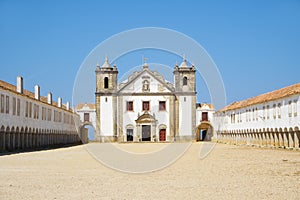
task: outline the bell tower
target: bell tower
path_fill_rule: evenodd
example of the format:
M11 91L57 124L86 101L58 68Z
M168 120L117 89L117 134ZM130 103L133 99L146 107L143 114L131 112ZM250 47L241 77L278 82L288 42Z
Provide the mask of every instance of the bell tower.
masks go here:
M174 75L175 91L178 92L196 92L196 87L195 70L196 72L194 65L192 65L189 67L186 61L186 59L187 58L183 57L183 60L179 67L178 66L176 63L174 70Z
M175 140L179 139L182 140L192 140L195 134L194 130L196 126L196 84L195 69L194 65L188 66L185 56L184 55L182 63L178 67L177 63L174 68L174 82L176 99L175 104L176 121L175 123L176 131L176 135Z
M96 100L96 123L95 140L101 142L112 141L116 141L117 131L117 98L116 94L117 90L118 75L118 71L115 64L112 68L106 55L104 64L102 66L98 65L97 66L95 71L96 75L96 90L95 94ZM113 132L113 136L111 136Z

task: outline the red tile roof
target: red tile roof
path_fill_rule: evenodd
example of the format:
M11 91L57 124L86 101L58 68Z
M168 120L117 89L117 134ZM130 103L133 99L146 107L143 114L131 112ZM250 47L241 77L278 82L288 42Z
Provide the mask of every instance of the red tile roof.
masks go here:
M254 97L244 100L238 102L234 102L231 104L219 110L218 112L220 112L238 109L253 105L262 103L279 99L297 94L300 94L300 83L299 83L289 86L273 91Z

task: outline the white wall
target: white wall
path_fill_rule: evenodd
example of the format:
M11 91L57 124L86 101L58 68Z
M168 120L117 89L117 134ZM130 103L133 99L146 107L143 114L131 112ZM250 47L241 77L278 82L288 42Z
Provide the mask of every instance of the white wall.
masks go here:
M113 109L112 96L101 96L100 99L100 121L101 119L100 125L101 123L100 134L102 136L113 136ZM106 100L107 98L107 102Z
M130 124L134 126L134 136L136 136L136 125L135 121L138 117L138 114L141 115L145 112L143 111L142 110L142 102L145 101L149 101L150 103L150 110L148 111L151 115L155 115L155 117L157 121L156 133L158 134L159 129L159 125L163 124L167 126L166 133L167 136L170 135L169 130L169 97L165 96L123 96L123 110L118 112L122 112L123 116L123 132L125 136L126 134L126 126ZM159 111L159 101L166 101L166 110L164 111ZM126 105L127 101L133 101L133 111L127 111L126 109Z
M219 130L240 130L251 129L274 128L272 129L279 128L293 128L300 125L300 107L299 103L300 99L300 94L295 95L267 102L243 108L230 111L226 111L225 113L216 113L214 116L214 126ZM289 101L292 101L292 116L289 116ZM278 104L281 104L281 118L278 117ZM232 124L231 119L231 115L235 113L235 120ZM275 119L273 113L273 107L274 103L276 106ZM253 117L253 108L255 111L257 107L257 115L254 111L254 120ZM246 110L252 110L247 115ZM269 112L269 118L267 118L267 112ZM269 111L267 111L267 107L269 104ZM297 115L295 117L295 107ZM265 116L264 113L263 106L265 109Z
M0 126L10 127L10 128L14 127L15 129L18 127L20 131L23 126L24 130L27 126L28 130L30 128L60 131L76 131L77 133L80 124L79 120L79 116L71 112L43 102L33 99L29 98L26 96L19 94L0 88L0 99L2 93L4 96L4 101L6 101L6 96L9 96L9 114L0 112ZM13 115L13 97L20 100L20 116ZM32 102L32 113L31 117L25 117L25 112L26 100L28 103ZM51 115L51 121L46 120L42 120L42 107L47 109L46 115L48 118L48 109L51 109L52 114ZM58 111L62 113L62 118L61 122L54 122L54 110ZM64 123L64 114L72 116L75 123ZM34 113L34 104L39 106L39 110L38 119L33 119ZM3 109L6 111L6 108Z
M191 136L194 130L194 127L192 127L192 106L191 108L192 101L192 97L190 96L179 96L179 132L179 136ZM192 105L195 106L197 105Z
M89 121L93 124L94 130L96 127L96 111L95 109L91 109L91 108L87 106L84 106L80 109L76 109L75 112L79 115L81 123L82 122L84 122L84 113L89 113L90 119L89 117Z

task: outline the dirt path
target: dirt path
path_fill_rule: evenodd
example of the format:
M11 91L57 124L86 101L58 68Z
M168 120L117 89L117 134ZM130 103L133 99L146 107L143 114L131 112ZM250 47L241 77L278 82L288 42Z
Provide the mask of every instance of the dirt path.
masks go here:
M211 153L204 159L199 159L199 153L202 143L194 143L180 159L170 166L159 171L145 174L129 174L116 171L102 165L89 154L85 145L60 149L0 156L0 199L300 199L300 151L277 150L239 147L229 145L217 144ZM161 148L165 144L147 144L142 145L138 144L117 144L128 151L139 152L151 151Z

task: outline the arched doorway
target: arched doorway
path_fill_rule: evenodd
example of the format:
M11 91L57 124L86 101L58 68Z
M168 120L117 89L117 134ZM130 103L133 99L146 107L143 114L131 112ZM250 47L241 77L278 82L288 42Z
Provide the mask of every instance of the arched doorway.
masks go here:
M213 129L212 125L208 122L204 121L206 122L201 122L201 124L197 127L196 140L197 141L211 141L211 139L213 135Z
M154 116L153 116L146 111L145 111L143 115L139 116L138 117L136 121L138 142L139 141L152 141L152 142L156 141L156 136L155 132L156 128L156 121L157 121Z
M166 125L162 124L159 126L159 141L161 142L162 141L166 141L166 129L167 129Z
M92 123L90 122L86 122L82 124L80 131L80 136L82 143L94 142L92 141L94 141L95 129Z

